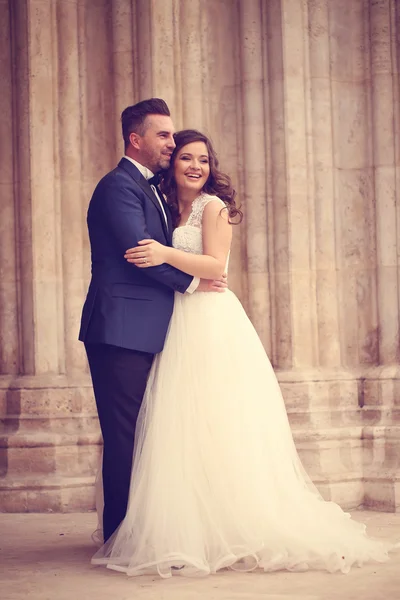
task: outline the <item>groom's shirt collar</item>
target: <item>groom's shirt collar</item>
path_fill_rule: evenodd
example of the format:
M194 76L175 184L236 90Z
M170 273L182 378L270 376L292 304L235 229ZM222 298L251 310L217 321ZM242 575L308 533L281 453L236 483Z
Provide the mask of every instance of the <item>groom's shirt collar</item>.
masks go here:
M130 157L124 154L124 158L128 160L135 165L140 172L145 178L147 180L154 176L153 172L149 169L136 161Z

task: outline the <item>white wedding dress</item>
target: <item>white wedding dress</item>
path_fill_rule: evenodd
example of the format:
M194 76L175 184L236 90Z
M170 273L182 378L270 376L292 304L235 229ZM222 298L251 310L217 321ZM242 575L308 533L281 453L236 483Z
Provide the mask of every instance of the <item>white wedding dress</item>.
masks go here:
M174 310L164 350L155 358L138 422L128 510L125 519L110 540L93 556L92 562L132 575L157 574L167 578L171 575L206 575L227 567L242 571L259 568L266 571L320 569L344 572L369 560L382 561L387 560L389 545L366 536L365 526L354 521L335 504L323 500L305 472L296 451L279 385L264 349L240 302L231 291L219 293L176 294ZM205 205L217 197L202 194L194 203L188 223L174 231L173 246L195 254L202 254L202 215Z

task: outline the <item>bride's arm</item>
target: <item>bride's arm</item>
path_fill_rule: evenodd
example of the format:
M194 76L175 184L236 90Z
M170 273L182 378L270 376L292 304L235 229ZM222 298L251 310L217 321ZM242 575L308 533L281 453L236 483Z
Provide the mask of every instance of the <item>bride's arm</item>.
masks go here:
M205 279L219 279L224 274L232 237L232 227L229 223L227 210L221 210L221 203L217 201L211 201L204 207L202 224L203 246L203 255L192 254L173 248L165 246L153 240L142 240L139 246L126 252L125 257L128 261L140 268L147 268L166 263L190 275Z

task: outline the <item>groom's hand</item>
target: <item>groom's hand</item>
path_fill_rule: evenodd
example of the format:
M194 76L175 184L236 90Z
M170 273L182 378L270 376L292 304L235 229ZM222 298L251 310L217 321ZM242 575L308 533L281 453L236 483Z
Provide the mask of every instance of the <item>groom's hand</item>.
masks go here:
M209 292L225 292L228 286L227 277L226 273L218 280L213 280L201 279L198 287L196 291Z

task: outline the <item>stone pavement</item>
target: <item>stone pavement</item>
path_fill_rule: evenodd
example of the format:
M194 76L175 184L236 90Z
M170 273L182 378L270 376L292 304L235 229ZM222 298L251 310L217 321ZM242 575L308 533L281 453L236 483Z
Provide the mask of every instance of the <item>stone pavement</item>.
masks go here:
M240 574L228 571L202 579L191 579L178 576L165 580L153 577L128 578L123 574L90 565L90 558L95 549L89 536L95 525L94 513L64 514L45 514L0 514L0 599L5 600L198 600L314 600L400 600L400 554L394 556L390 562L382 565L371 564L359 569L353 569L349 575L313 572L295 573L280 572L271 574L257 573ZM367 523L369 532L375 536L395 540L400 540L400 514L364 512L357 512L354 517Z

